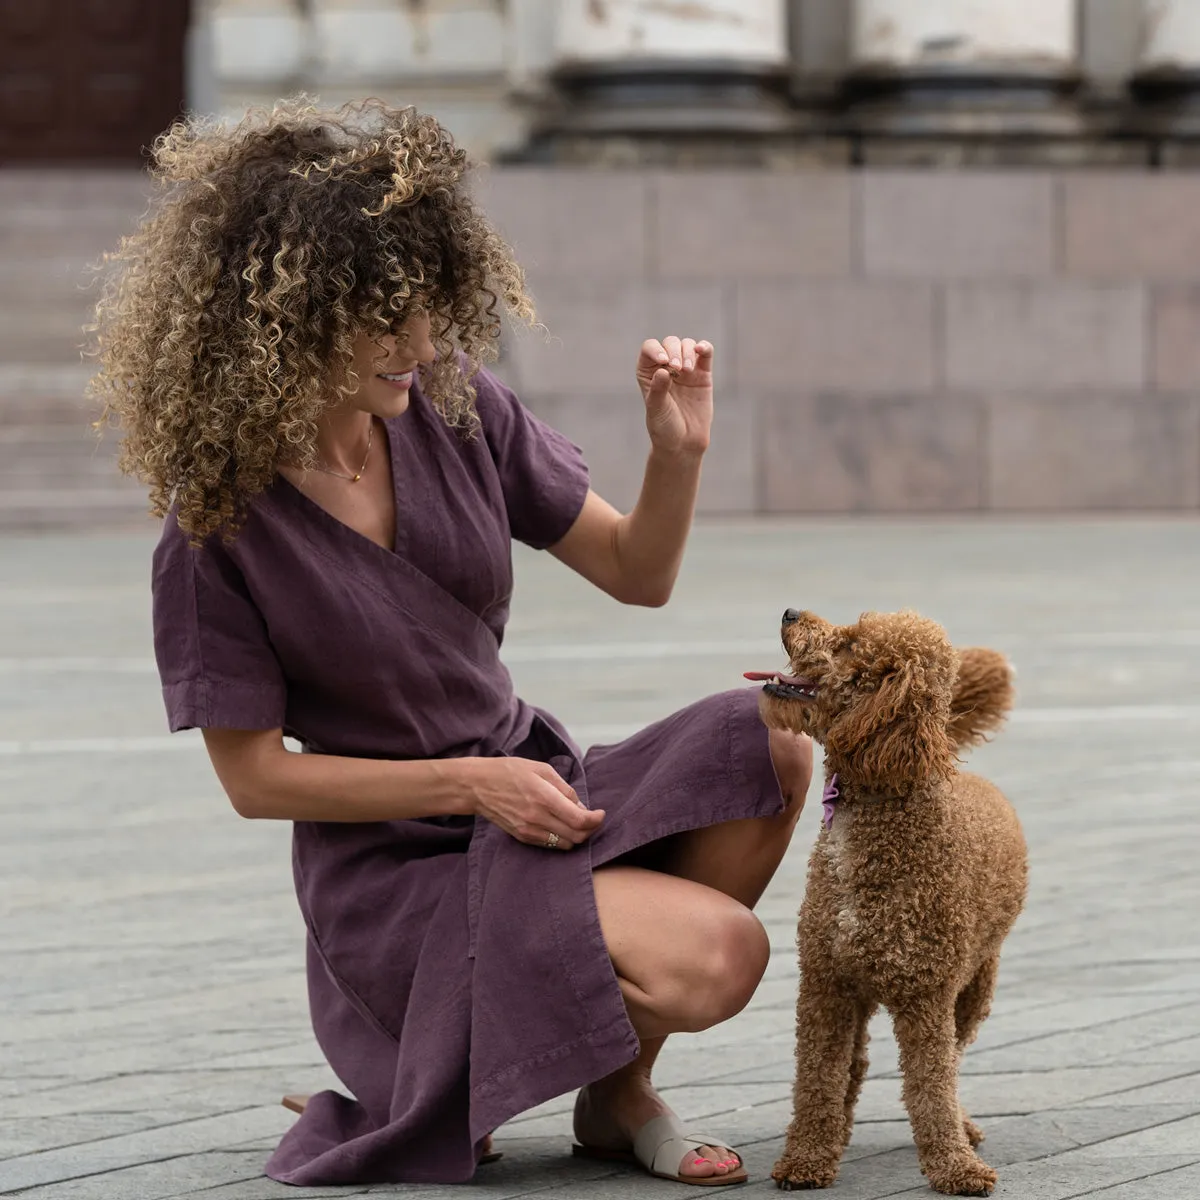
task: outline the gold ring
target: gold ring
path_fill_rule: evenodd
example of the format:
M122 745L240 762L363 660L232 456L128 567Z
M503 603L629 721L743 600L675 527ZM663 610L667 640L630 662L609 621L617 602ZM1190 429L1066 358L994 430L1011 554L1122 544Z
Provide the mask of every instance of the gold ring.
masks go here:
M551 849L556 848L560 840L557 834L553 832L548 834L546 842L546 847Z

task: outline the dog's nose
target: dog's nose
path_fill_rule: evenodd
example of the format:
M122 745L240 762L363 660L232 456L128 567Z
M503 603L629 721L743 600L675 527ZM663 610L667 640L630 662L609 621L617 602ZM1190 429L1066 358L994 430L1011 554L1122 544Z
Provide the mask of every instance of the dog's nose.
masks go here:
M799 611L792 608L785 609L782 619L782 623L786 626L794 623L799 620L801 615Z

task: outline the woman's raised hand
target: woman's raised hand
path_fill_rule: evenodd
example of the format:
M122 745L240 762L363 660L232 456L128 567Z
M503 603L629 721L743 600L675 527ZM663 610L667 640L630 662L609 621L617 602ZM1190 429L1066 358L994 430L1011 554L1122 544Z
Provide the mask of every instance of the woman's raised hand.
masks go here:
M567 850L584 841L599 827L604 818L604 810L589 810L582 805L573 789L546 763L514 757L496 758L469 757L454 760L467 794L468 810L474 815L484 817L518 840L531 846Z
M645 402L648 434L655 448L671 453L703 453L709 445L713 415L713 346L708 342L670 335L661 340L649 339L643 343L636 367L636 377Z

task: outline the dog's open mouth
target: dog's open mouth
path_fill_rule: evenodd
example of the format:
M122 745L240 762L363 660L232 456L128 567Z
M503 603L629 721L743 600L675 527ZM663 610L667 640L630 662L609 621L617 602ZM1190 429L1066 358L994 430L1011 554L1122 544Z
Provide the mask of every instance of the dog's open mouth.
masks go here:
M778 673L750 672L743 673L745 678L752 681L764 683L764 691L771 696L782 699L813 699L817 692L817 684L800 677Z

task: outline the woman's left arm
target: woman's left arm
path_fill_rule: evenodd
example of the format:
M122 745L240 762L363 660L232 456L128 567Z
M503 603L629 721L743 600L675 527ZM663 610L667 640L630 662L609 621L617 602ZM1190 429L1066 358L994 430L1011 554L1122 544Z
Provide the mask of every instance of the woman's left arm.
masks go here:
M713 413L712 344L672 336L643 343L635 373L644 398L651 448L638 501L630 513L623 516L594 492L589 492L582 511L568 533L550 550L557 558L622 603L661 607L669 599L681 564L694 513L703 456L709 444Z

